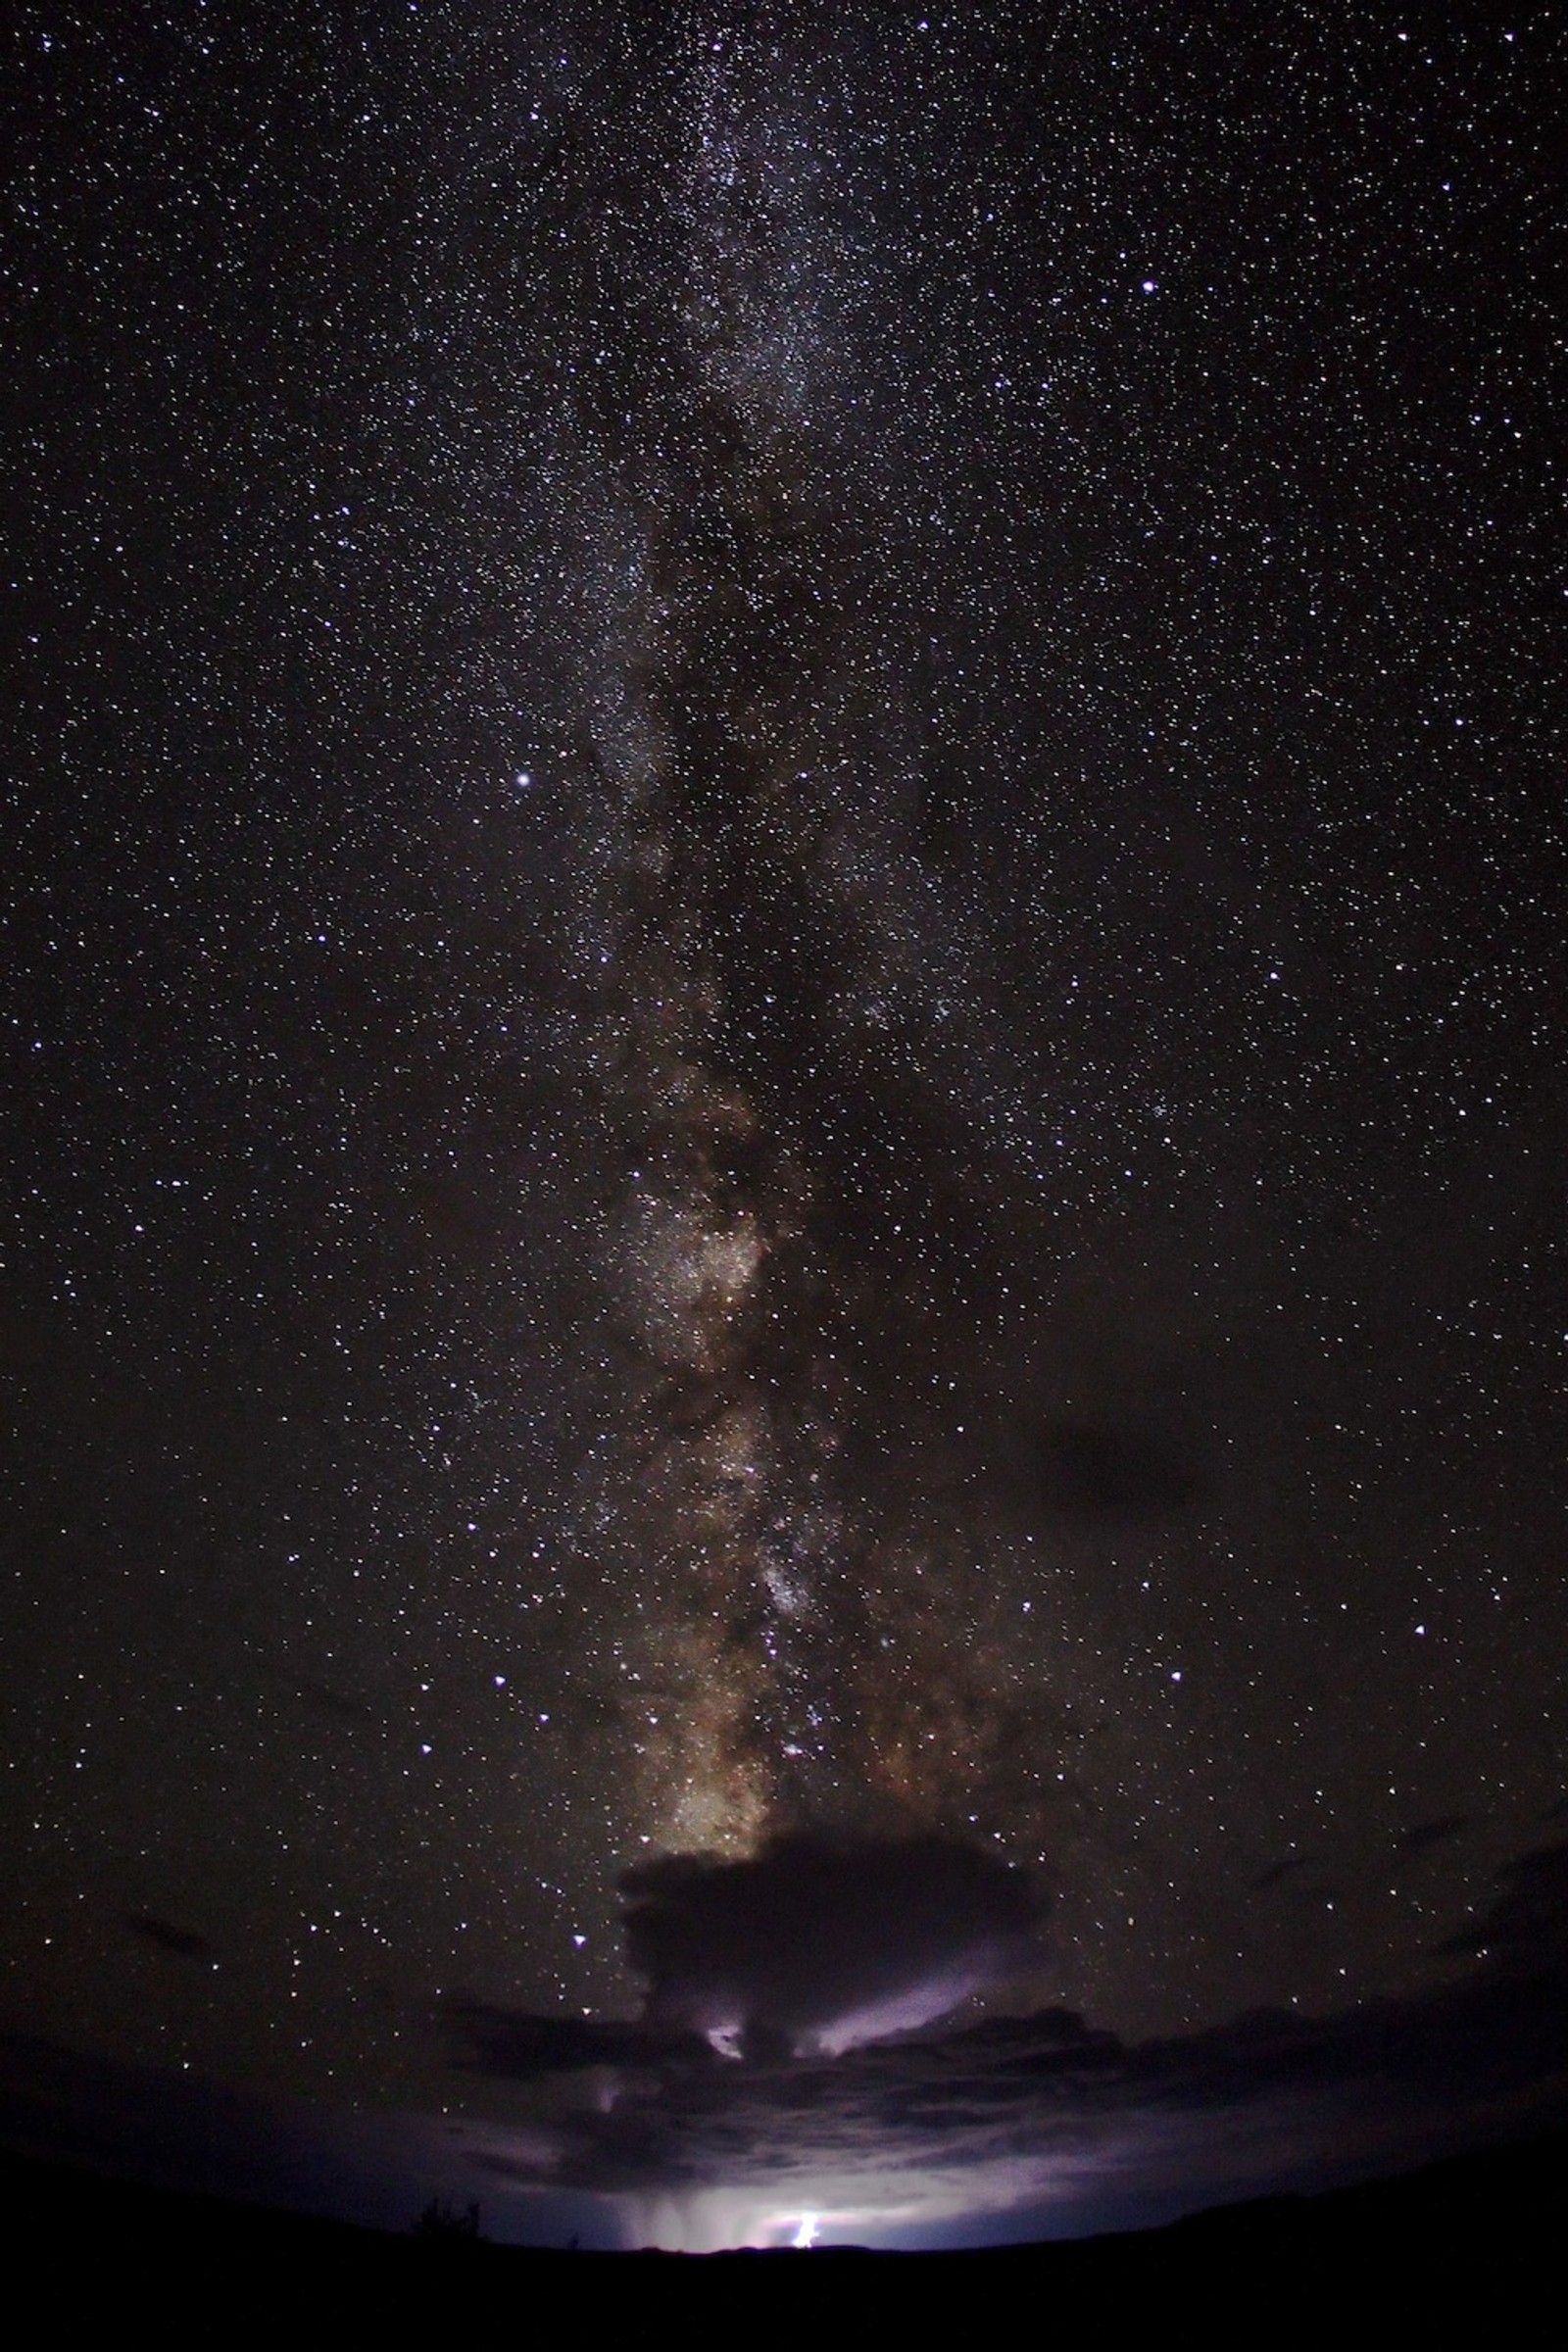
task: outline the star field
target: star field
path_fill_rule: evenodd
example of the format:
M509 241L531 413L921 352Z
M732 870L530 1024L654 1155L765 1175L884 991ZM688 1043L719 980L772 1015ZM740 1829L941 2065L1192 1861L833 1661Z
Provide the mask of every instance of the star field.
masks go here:
M748 1857L778 1833L960 1838L1030 1874L1052 1902L1046 1954L990 1999L1066 2005L1124 2034L1211 2025L1260 2003L1313 2013L1439 1979L1436 1950L1564 1796L1561 617L1560 32L1547 14L1333 8L630 11L603 5L82 12L31 0L8 33L14 162L0 261L9 324L6 1298L5 2012L88 2047L351 2098L466 2097L428 2019L443 1994L614 2018L640 2000L620 1947L621 1875L672 1851Z

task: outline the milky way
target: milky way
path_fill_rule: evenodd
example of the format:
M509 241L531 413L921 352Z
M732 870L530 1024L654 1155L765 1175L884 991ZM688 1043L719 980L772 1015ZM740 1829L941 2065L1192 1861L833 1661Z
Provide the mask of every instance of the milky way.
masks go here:
M834 444L808 413L832 389L794 276L815 285L831 264L790 269L790 234L809 245L809 138L789 116L757 122L775 48L729 59L719 39L707 43L671 224L680 241L660 369L624 469L645 515L602 678L596 755L616 814L601 980L607 1116L629 1164L611 1278L625 1299L628 1421L607 1489L631 1697L626 1712L656 1843L745 1850L763 1832L800 1821L999 1830L1042 1861L1062 1740L1060 1694L1030 1688L1017 1659L1018 1566L1028 1516L1004 1451L1040 1338L1038 1311L1005 1281L1008 1246L1049 1265L1050 1236L1020 1178L984 1137L985 1007L909 844L921 746L906 682L919 621L880 595L877 524L833 478Z

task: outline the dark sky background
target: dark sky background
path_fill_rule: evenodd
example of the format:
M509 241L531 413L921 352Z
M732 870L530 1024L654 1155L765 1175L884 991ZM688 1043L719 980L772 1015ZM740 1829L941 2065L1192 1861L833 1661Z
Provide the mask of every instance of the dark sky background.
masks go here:
M1139 2150L1156 2203L1382 2150L1351 2088L1403 2033L1428 2136L1524 2100L1561 2023L1564 1759L1565 1249L1563 1044L1561 27L1548 10L1284 6L677 9L489 4L74 8L27 0L7 32L6 366L5 1495L0 2013L15 2034L11 2116L159 2112L176 2074L300 2115L401 2112L468 2134L530 2227L715 2243L821 2207L864 2236L1050 2226L1064 2132ZM994 2063L1007 2075L1005 2146L973 2140ZM1254 2120L1215 2156L1215 2102Z

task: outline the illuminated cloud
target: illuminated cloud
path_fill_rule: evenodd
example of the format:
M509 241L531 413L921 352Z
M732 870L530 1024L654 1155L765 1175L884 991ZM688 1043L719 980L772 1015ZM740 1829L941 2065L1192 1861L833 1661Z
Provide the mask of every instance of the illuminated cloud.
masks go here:
M930 2024L1019 1964L1042 1918L1042 1896L1025 1874L967 1844L931 1835L882 1841L799 1833L776 1838L754 1859L729 1862L706 1856L674 1856L643 1866L627 1878L627 1956L647 1981L649 2021L701 2033L727 2054L775 2047L831 2054Z

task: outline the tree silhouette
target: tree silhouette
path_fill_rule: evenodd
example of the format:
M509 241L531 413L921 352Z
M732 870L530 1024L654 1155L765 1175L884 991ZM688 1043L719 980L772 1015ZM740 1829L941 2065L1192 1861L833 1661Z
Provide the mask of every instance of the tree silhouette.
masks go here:
M444 2199L433 2198L422 2211L414 2227L414 2234L421 2238L445 2242L476 2242L480 2237L480 2210L477 2202L471 2202L461 2211Z

